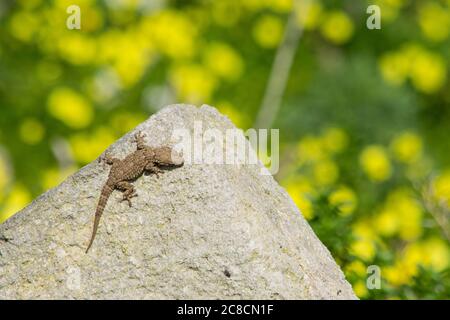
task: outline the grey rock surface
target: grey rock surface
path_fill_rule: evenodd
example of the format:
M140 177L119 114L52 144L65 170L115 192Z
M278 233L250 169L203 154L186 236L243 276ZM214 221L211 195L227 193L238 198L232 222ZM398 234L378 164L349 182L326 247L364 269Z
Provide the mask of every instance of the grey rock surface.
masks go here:
M119 203L122 194L115 190L106 206L95 242L89 253L85 252L92 228L93 216L100 191L108 175L108 167L94 161L53 189L40 196L27 207L0 226L0 299L276 299L354 299L356 295L328 251L316 236L288 195L271 176L261 175L261 165L186 164L182 167L164 173L159 179L155 176L143 176L134 183L138 194L131 208L125 202ZM109 153L120 158L136 150L131 138L137 130L145 132L148 145L173 144L172 133L175 128L193 129L194 121L201 120L204 128L216 128L222 131L235 127L228 119L209 106L172 105L165 108L108 148Z

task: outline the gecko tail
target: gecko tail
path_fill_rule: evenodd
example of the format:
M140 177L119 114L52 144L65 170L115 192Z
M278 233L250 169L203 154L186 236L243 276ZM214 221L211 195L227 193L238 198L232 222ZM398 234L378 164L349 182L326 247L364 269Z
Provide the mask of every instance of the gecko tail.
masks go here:
M93 243L97 232L100 220L101 217L108 200L110 196L113 191L113 188L107 184L102 189L100 197L95 214L92 235L88 246L85 252L87 254Z

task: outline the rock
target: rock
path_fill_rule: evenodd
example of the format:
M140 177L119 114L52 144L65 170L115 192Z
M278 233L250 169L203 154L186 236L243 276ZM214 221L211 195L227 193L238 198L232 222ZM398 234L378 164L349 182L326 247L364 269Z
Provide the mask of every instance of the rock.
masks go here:
M100 191L108 175L108 166L94 161L53 189L40 196L27 207L0 226L0 299L164 299L354 299L355 295L328 251L315 235L289 196L270 175L261 175L261 164L247 165L188 164L166 172L158 178L152 175L139 178L134 184L138 194L131 208L125 202L119 203L122 193L115 191L106 206L94 244L89 253L85 252L92 228L93 216ZM173 105L165 108L108 148L108 153L121 158L136 149L132 139L135 131L144 131L148 145L173 144L172 131L177 128L193 128L194 121L201 120L204 128L216 128L222 131L235 127L228 119L209 106L196 107L184 105Z

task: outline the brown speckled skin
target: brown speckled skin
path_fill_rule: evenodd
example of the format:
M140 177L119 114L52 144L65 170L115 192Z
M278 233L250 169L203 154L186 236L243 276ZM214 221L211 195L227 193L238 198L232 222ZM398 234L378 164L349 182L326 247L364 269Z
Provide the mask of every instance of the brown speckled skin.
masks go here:
M141 133L135 134L135 141L137 145L137 150L127 156L122 160L106 155L104 159L111 167L108 179L102 190L95 214L93 232L88 246L86 252L87 253L92 245L96 235L101 216L108 200L113 191L117 189L123 192L123 197L121 201L127 201L131 208L131 198L136 197L137 195L131 182L137 179L145 173L156 174L158 178L163 171L160 167L171 167L184 165L182 155L176 152L172 152L172 148L164 146L162 147L149 147L144 144L144 137Z

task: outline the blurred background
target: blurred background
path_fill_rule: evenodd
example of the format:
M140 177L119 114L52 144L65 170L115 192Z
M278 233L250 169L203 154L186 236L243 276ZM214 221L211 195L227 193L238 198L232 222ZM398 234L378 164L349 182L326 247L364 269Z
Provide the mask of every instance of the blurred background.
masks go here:
M240 128L279 128L281 141L280 170L275 178L285 187L320 238L329 249L359 297L365 299L450 298L450 210L450 92L449 69L450 47L450 0L301 0L294 3L290 0L54 0L1 0L0 5L0 222L4 221L36 197L100 155L109 145L166 104L181 102L214 105ZM381 7L381 31L366 28L367 7L372 4ZM81 30L68 30L66 8L73 4L81 7ZM366 285L368 265L380 266L382 280L381 289L369 290Z

